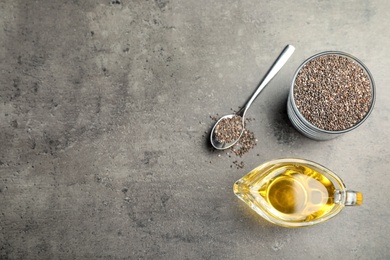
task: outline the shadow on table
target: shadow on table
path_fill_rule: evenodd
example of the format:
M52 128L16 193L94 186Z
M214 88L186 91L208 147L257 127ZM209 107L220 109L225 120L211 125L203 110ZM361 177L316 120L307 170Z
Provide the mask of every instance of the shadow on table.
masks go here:
M274 110L271 116L270 122L270 126L272 130L274 136L278 144L282 144L291 145L295 143L299 139L304 137L295 129L290 120L287 113L287 97L282 99L274 105Z

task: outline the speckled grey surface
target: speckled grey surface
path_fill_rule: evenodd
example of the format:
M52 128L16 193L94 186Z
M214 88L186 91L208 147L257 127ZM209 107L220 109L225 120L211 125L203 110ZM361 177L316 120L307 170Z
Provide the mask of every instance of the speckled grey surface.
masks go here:
M390 183L389 128L390 97L388 13L390 3L384 0L370 1L175 1L171 0L119 1L59 1L12 1L0 0L0 259L335 259L390 259L390 204L387 191ZM377 87L376 106L369 119L359 128L337 139L320 143L306 138L293 129L286 115L286 100L291 79L297 67L309 56L324 50L338 50L352 54L364 62L373 74ZM234 182L262 162L279 157L301 157L321 163L336 172L349 188L362 191L365 199L363 207L348 207L328 223L304 229L287 229L268 224L234 196L232 186ZM243 104L286 44L293 44L297 48L291 59L255 102L247 114L256 119L249 126L259 140L258 145L241 159L210 151L205 134L212 125L209 115L225 114ZM245 167L241 169L231 168L233 159L245 161Z

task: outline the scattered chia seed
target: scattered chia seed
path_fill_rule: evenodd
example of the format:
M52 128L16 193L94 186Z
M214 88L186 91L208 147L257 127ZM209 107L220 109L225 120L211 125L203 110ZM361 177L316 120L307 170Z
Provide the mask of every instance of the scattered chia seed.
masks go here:
M245 128L245 129L240 139L237 143L237 144L232 147L231 148L231 149L236 155L241 157L251 149L253 149L256 144L257 146L257 140L254 135L254 133L250 131Z
M233 163L236 167L237 169L245 167L244 166L244 162L243 161L239 162L236 160L237 161L233 161ZM232 164L231 167L232 169Z
M331 54L327 54L313 59L303 66L296 76L294 87L294 98L298 109L305 119L317 127L321 129L332 131L338 131L350 128L357 124L362 120L369 110L372 102L372 91L369 77L364 69L353 60L343 56Z

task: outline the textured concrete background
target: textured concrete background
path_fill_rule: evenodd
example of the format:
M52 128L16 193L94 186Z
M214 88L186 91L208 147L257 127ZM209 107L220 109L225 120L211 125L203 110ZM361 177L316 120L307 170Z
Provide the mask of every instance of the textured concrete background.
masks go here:
M388 13L390 2L385 0L369 1L358 0L326 1L230 1L118 0L114 1L76 0L0 0L0 259L318 259L390 259L390 201L387 197L390 181L389 130L390 94ZM307 139L293 129L286 115L286 99L293 74L302 61L313 54L327 50L345 51L361 59L371 71L377 84L377 103L372 115L361 127L335 140L318 142ZM365 197L364 206L347 208L329 222L305 229L287 229L268 224L233 195L232 184L260 163L279 157L300 157L316 161L330 168L344 180L348 188L362 191ZM242 158L229 158L225 153L211 152L205 134L212 125L209 115L225 114L243 104L286 44L293 44L297 48L291 59L255 102L247 115L256 119L249 126L259 140L257 147ZM233 160L245 161L245 167L241 169L231 168Z

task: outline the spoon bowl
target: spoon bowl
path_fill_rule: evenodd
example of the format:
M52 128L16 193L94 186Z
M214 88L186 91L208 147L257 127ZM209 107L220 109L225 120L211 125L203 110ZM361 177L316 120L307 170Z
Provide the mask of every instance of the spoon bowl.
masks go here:
M222 150L227 149L231 147L237 143L242 136L245 126L245 116L248 109L253 102L260 93L264 88L279 71L291 56L295 49L292 45L287 45L283 50L260 83L256 90L244 107L240 109L237 113L223 116L217 121L211 131L210 136L210 140L212 145L215 149ZM227 143L220 142L216 137L216 129L223 119L233 118L235 116L242 116L242 129L239 137L231 142Z
M244 131L245 124L244 122L245 118L241 116L242 117L242 129L240 134L238 138L235 140L231 142L227 143L220 142L216 137L216 128L222 120L232 118L236 116L240 116L241 115L235 114L229 114L231 115L226 115L222 117L215 123L213 128L212 128L210 137L210 141L212 145L215 149L222 150L227 149L231 147L237 143L241 137Z

